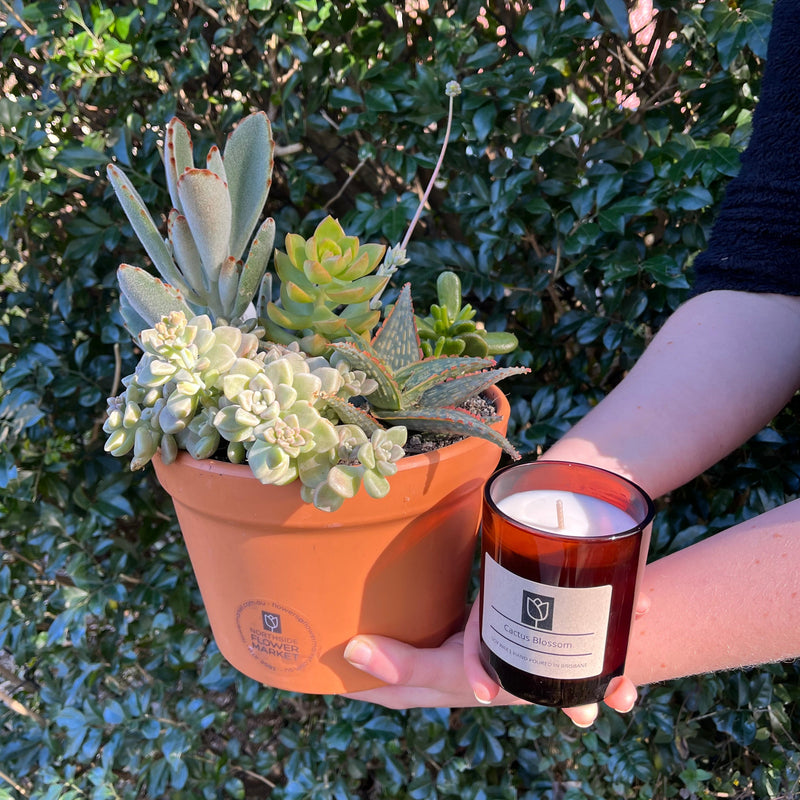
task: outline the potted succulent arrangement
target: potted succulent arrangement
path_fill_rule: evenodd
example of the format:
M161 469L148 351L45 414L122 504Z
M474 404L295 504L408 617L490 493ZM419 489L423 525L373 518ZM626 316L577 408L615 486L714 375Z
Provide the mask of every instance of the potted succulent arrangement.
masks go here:
M122 316L143 353L134 373L123 379L124 391L108 401L106 450L119 457L131 453L133 470L153 461L159 481L172 498L215 639L223 655L240 671L272 687L311 693L351 692L377 685L375 680L352 668L342 657L346 642L357 632L383 633L422 646L436 645L461 624L480 515L480 487L498 463L501 448L517 456L504 435L509 405L495 383L526 368L497 368L493 356L516 346L512 334L482 331L469 305L462 308L459 281L451 271L438 276L439 301L426 317L416 318L408 284L387 312L379 300L394 271L405 262L405 244L389 249L348 236L337 221L327 216L307 240L290 232L269 269L276 232L272 218L259 223L271 184L274 144L267 115L257 112L238 123L221 151L212 146L204 166L196 167L190 133L176 118L167 125L163 148L170 203L165 239L133 185L117 166L108 167L109 179L134 231L161 277L123 263L118 272ZM409 454L409 432L439 441L425 452Z

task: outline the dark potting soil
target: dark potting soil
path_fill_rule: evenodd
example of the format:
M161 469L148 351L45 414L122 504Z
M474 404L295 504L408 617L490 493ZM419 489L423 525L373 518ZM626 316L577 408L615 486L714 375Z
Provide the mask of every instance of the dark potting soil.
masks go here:
M459 435L437 434L426 432L416 432L410 431L404 450L407 457L436 450L457 442L467 437ZM482 396L476 396L468 399L461 407L463 409L482 419L488 419L495 415L496 411L495 406Z

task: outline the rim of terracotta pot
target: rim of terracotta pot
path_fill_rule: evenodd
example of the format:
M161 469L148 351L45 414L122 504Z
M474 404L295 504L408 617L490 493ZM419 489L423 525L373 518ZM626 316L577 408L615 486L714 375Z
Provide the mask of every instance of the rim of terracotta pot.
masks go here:
M318 523L335 523L343 519L346 509L362 511L373 521L398 516L398 505L390 498L403 496L406 505L417 502L435 472L475 453L476 449L491 452L499 451L498 445L478 437L471 436L439 449L406 457L398 461L398 472L390 478L390 490L387 496L379 499L370 497L362 487L354 497L346 500L341 509L333 513L322 511L300 500L300 485L298 481L284 486L265 485L269 490L296 495L297 510L291 519L283 520L289 527L307 525L310 516L319 515ZM258 482L247 463L237 464L215 459L196 460L185 451L180 451L175 463L185 468L244 481ZM510 404L502 391L496 385L487 389L484 394L494 403L498 420L491 426L499 432L504 433L507 427ZM158 453L154 458L160 470L169 470L169 465L164 465Z

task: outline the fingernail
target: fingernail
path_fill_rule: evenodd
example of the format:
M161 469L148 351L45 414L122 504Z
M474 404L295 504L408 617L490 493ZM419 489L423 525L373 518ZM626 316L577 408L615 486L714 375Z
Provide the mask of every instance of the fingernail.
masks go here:
M344 652L345 659L353 666L362 669L367 667L372 657L372 649L365 641L358 639L353 639L348 644Z
M570 715L570 719L571 719L575 726L585 729L591 727L597 719L597 714L596 712L588 719L582 714L584 721L577 721L574 717Z
M480 686L472 690L477 701L483 705L490 705L493 699L484 687Z

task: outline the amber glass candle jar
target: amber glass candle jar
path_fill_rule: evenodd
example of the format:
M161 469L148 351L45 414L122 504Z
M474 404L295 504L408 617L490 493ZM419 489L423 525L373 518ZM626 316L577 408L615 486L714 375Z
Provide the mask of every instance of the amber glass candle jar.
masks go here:
M514 465L496 472L485 487L482 538L481 597L481 660L490 675L508 692L534 703L563 708L602 700L611 679L623 673L639 578L644 566L654 508L649 496L626 478L595 467L568 462L540 461Z

